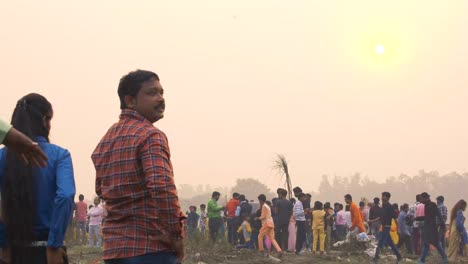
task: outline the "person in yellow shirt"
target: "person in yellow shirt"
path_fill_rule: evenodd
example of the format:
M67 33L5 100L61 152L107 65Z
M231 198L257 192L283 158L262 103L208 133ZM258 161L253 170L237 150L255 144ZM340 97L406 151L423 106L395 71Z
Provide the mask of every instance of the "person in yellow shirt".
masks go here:
M252 230L249 220L250 222L250 217L247 215L243 217L243 221L241 225L238 229L237 232L239 235L239 237L243 236L245 242L244 244L240 244L236 246L238 249L243 248L254 249L253 242L252 244L251 238Z
M323 209L323 205L320 201L316 201L314 205L314 209L312 212L312 223L313 239L313 243L312 254L315 254L317 247L317 240L320 239L320 253L323 254L325 249L325 212Z

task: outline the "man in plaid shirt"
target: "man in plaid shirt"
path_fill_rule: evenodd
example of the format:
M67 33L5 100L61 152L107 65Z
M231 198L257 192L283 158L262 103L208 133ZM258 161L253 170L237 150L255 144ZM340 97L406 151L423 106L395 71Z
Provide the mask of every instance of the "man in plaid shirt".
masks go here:
M110 128L100 142L91 156L96 170L96 194L105 200L108 214L104 222L103 229L104 251L103 258L106 264L135 263L174 263L183 259L182 216L173 176L173 170L170 158L170 152L166 135L152 124L163 117L165 106L163 95L163 89L156 74L148 71L137 70L122 77L119 84L118 93L122 110L119 121Z
M437 204L440 214L440 218L437 219L437 224L439 225L438 230L439 234L439 238L443 248L447 247L446 246L446 241L445 237L446 233L446 224L448 217L448 210L446 206L444 204L444 196L439 196L435 199L437 200Z

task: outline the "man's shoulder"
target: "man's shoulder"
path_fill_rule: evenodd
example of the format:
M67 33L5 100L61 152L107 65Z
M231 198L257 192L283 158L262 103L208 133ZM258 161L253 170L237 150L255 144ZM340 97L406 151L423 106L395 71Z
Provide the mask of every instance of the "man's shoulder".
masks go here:
M111 126L107 132L105 137L108 136L112 136L116 135L123 136L141 137L150 136L155 134L159 134L165 136L164 132L150 123L146 122L142 120L132 119L123 119L116 123Z

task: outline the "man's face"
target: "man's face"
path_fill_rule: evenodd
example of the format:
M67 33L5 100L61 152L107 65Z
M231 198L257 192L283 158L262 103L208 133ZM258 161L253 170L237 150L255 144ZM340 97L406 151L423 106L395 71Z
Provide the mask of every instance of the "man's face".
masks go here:
M143 116L152 123L157 121L164 117L165 103L163 96L164 91L159 81L154 78L143 83L141 88L135 98L130 96L126 97L126 102L129 108L134 110Z
M98 204L99 206L100 200L97 196L94 200L94 204L97 206Z
M345 196L345 202L348 204L352 203L351 202L351 200L346 198Z
M427 197L421 197L421 203L425 204L429 202L429 198Z
M219 195L215 195L217 196L214 196L214 198L217 202L218 201L220 196Z
M389 197L388 197L384 195L381 196L382 203L387 203L389 201Z

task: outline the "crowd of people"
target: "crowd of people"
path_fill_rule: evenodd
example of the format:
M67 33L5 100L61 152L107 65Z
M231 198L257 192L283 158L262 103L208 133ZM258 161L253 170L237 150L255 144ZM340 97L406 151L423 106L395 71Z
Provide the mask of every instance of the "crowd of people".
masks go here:
M400 206L390 202L391 193L385 192L371 202L363 201L356 203L350 193L344 196L344 204L337 202L332 206L330 202L315 201L312 205L311 196L304 193L299 186L293 189L295 198L287 199L288 192L280 187L277 191L278 196L268 201L262 193L257 198L259 202L249 201L243 194L233 193L232 198L223 206L218 204L220 193L215 191L207 204L200 204L198 211L196 206L190 206L186 223L188 239L193 239L197 233L203 238L208 238L214 242L224 239L238 248L257 249L264 255L269 250L277 252L280 258L285 251L298 255L307 250L315 254L327 254L335 243L364 235L379 242L372 261L377 262L383 247L389 247L396 256L398 263L403 259L400 250L405 250L407 255L419 254L419 263L424 263L431 247L437 250L443 262L454 261L460 256L465 255L468 242L467 233L464 226L464 213L467 205L465 200L458 201L450 212L444 204L444 196L438 196L435 204L426 192L416 195L416 201L412 204L405 203Z
M105 206L101 203L101 199L99 197L95 197L92 205L88 205L85 201L85 196L81 193L78 197L78 202L75 203L74 208L74 214L71 218L67 228L67 232L65 237L67 244L84 245L91 247L101 247L102 245L101 227L104 221L106 214Z
M80 243L103 247L103 259L106 264L151 263L177 264L184 259L184 232L190 240L197 233L208 236L214 243L226 236L228 242L241 248L257 249L265 255L272 248L281 256L287 250L299 255L305 250L322 254L330 251L332 243L345 240L355 234L374 235L379 241L374 260L376 262L383 247L390 246L400 262L401 256L399 249L404 244L408 253L420 254L420 263L424 263L431 245L437 249L444 262L465 252L468 238L464 227L466 204L464 200L458 201L449 214L441 195L434 204L427 193L418 194L415 204L398 206L390 203L391 193L385 192L370 205L363 201L358 206L349 194L344 196L345 204L316 201L311 205L312 197L297 187L293 189L295 198L288 199L288 191L278 188L278 196L270 201L263 193L257 196L257 202L251 204L244 195L235 193L230 201L224 206L218 204L220 193L215 191L206 205L192 206L186 216L182 213L175 185L169 145L166 134L152 124L164 117L165 104L164 93L158 74L150 71L136 70L121 77L117 90L121 112L118 121L110 127L97 145L91 156L96 172L95 188L97 196L92 207L88 207L81 195L75 205L75 179L71 155L68 150L50 142L51 121L54 113L52 105L43 95L32 93L19 99L15 107L10 124L0 120L0 142L7 147L0 149L0 182L1 204L0 239L0 262L15 264L68 264L64 238L75 210L76 233ZM90 239L86 242L86 229L89 229ZM448 244L444 237L449 232ZM100 206L101 199L105 202L105 206Z

